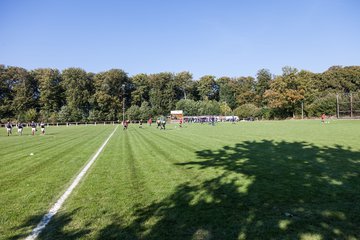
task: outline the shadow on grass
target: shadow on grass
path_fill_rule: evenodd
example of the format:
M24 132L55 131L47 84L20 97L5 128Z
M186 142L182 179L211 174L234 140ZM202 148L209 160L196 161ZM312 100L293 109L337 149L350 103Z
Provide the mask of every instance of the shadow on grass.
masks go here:
M42 218L44 214L40 215L36 215L28 217L20 226L12 228L12 236L8 238L5 238L9 240L22 239L28 236L28 233L24 233L26 232L36 227L36 226L40 221Z
M45 228L41 234L36 238L40 240L43 239L70 239L68 240L74 239L78 239L86 236L91 231L87 229L76 230L70 231L64 229L72 220L72 216L79 210L77 209L69 213L63 213L57 214L52 218L50 222ZM33 216L28 218L18 229L22 229L30 227L35 228L40 221L44 215L39 216ZM8 239L22 239L30 235L29 234L19 234L14 236Z
M115 223L102 230L99 239L111 239L107 233L126 232L130 235L124 239L259 239L356 239L360 238L360 157L360 153L340 146L322 148L303 142L296 142L292 143L267 141L253 142L248 141L231 146L225 146L217 150L204 150L196 152L198 157L195 161L178 164L187 168L198 169L199 173L210 177L206 180L201 182L190 182L178 186L175 192L168 198L145 207L139 207L134 214L136 220L130 225L123 227ZM214 175L208 174L210 170Z
M138 206L132 216L135 220L129 223L114 214L113 221L94 235L95 239L179 239L183 240L196 239L232 240L237 239L360 239L360 153L341 146L329 147L319 147L303 142L247 141L215 150L207 149L196 152L197 158L193 161L176 164L188 169L197 170L202 180L179 185L171 195L160 201L154 202L146 207ZM87 239L90 229L85 229L70 231L65 228L72 220L73 213L56 216L39 239Z
M75 239L79 239L81 238L86 239L86 235L90 233L90 229L85 228L72 230L65 229L68 224L72 221L72 216L76 214L79 210L79 208L76 209L69 213L59 213L55 215L51 221L46 227L42 233L41 233L37 239L65 239L70 240Z

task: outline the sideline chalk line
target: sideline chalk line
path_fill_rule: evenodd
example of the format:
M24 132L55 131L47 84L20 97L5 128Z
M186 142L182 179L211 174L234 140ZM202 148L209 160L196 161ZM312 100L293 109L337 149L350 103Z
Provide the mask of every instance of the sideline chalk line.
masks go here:
M64 193L56 202L51 208L47 214L43 216L42 220L39 223L32 231L30 235L25 239L28 240L32 240L36 239L38 235L42 232L51 219L58 211L74 189L78 184L82 178L86 173L93 163L97 158L117 129L118 125L114 130L104 142L101 146L96 153L86 165L77 176L70 186L67 189Z

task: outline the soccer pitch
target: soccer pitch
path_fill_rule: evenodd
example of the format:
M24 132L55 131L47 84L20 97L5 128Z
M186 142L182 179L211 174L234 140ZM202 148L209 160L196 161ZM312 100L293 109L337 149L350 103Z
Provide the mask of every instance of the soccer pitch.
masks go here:
M318 121L280 121L221 123L214 126L203 124L185 124L183 128L171 123L165 131L144 125L142 129L133 124L125 132L119 127L82 180L37 239L220 239L360 239L360 121L334 121L329 124L323 124ZM17 239L26 238L63 193L116 127L112 125L48 127L46 135L30 136L30 130L26 127L23 136L6 136L4 128L0 134L0 239Z

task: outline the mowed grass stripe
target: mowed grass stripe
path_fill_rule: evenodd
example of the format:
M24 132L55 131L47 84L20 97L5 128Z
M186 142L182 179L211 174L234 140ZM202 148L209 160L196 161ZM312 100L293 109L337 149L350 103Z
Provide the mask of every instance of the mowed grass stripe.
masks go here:
M119 216L125 215L131 218L130 214L133 209L133 205L140 201L143 201L142 195L143 191L138 191L140 186L134 189L134 183L138 181L131 169L131 164L126 158L131 159L127 142L132 134L130 130L125 132L118 130L108 144L107 148L95 163L84 180L74 192L62 209L49 224L40 237L44 239L66 239L70 238L89 239L96 239L95 234L99 234L98 229L107 226Z
M56 141L60 146L66 139L66 142L79 138L80 137L76 135L71 139L59 137L58 133L59 129L62 133L61 129L56 128L54 133L45 135L37 135L33 136L29 135L25 136L14 136L16 137L10 136L8 139L4 138L5 142L7 146L4 147L4 151L1 152L1 156L6 158L9 154L11 157L8 162L1 162L7 164L14 162L17 156L22 156L23 152L31 153L34 148L38 151L48 148L52 146L51 144L43 144L48 143L49 139L58 138ZM54 140L49 143L55 142ZM71 134L70 132L69 130L69 134Z
M141 151L140 144L138 140L138 134L134 129L129 130L124 132L125 135L123 142L123 149L122 149L125 154L122 160L126 162L127 169L129 173L130 180L132 189L136 192L138 192L137 197L140 198L146 198L146 194L148 193L148 189L146 189L146 186L143 181L144 179L144 175L142 167L144 162L143 159L138 159L136 153Z
M59 140L63 142L60 142L56 139L55 141L43 138L47 136L39 136L43 142L39 147L33 145L31 148L34 155L30 157L27 152L21 151L22 158L18 159L14 159L10 158L14 163L8 171L1 171L0 177L2 185L5 185L5 183L15 181L20 184L22 179L26 178L28 180L33 176L37 177L38 172L46 172L52 169L54 164L76 163L81 158L83 145L88 143L91 144L97 139L93 138L87 142L82 139L83 137L87 138L85 132L91 129L79 129L80 131L75 134L76 138L65 138ZM74 131L63 134L73 136L74 132ZM13 151L20 152L19 150L15 150ZM38 140L37 138L32 141ZM46 167L46 170L42 169Z
M72 233L86 232L90 235L84 234L84 239L89 238L95 238L95 235L102 234L97 231L91 232L90 229L105 227L117 219L125 217L125 223L135 219L131 216L132 211L136 208L147 205L156 200L165 198L170 190L174 190L174 188L181 175L173 164L169 164L169 169L164 168L164 156L149 153L156 153L157 149L150 148L152 141L143 140L145 132L150 137L152 133L148 133L141 129L130 128L128 131L118 131L117 135L108 143L108 149L113 149L113 151L107 151L100 157L91 170L91 172L86 178L65 206L64 211L49 224L49 228L45 230L43 237L54 239L60 239ZM73 226L71 223L63 229L61 225L65 223L61 221L62 216L76 218L77 224ZM189 178L182 175L182 182ZM165 150L168 154L170 149ZM175 177L176 173L180 176ZM94 203L93 199L97 199ZM160 142L159 145L164 144Z
M209 178L209 173L204 174L175 164L195 160L195 142L189 141L185 143L180 139L176 140L176 134L168 136L171 131L162 131L152 128L139 129L133 125L128 131L119 131L116 138L109 142L108 149L112 147L113 151L106 151L95 164L87 178L73 195L60 214L49 226L45 231L43 237L51 239L60 239L74 235L83 235L83 239L94 238L104 239L110 236L112 230L106 227L116 223L125 223L121 227L116 225L115 229L120 228L127 228L128 224L135 220L132 215L134 210L147 206L154 202L164 200L174 191L179 184L188 183L196 184ZM126 231L123 233L116 231L115 236L122 239L133 238ZM75 226L71 222L64 227L63 219L74 218ZM156 217L145 224L151 227L156 220ZM189 148L193 154L189 159ZM175 140L169 144L168 138ZM118 149L118 154L113 153ZM141 238L141 234L137 236Z
M72 148L77 148L81 149L80 145L84 143L78 139L87 139L89 129L91 132L91 127L78 127L74 133L74 127L63 128L65 127L54 127L50 129L50 134L43 136L24 136L17 138L11 138L10 141L19 141L21 142L6 148L11 150L8 156L1 153L2 159L0 162L2 170L0 174L0 179L7 179L9 180L7 175L12 175L13 178L19 178L13 173L13 169L16 169L17 175L21 176L25 175L21 171L34 171L30 168L36 168L44 162L50 161L63 161L65 155L72 154ZM58 130L62 130L60 136ZM32 167L28 167L30 163ZM30 156L31 153L35 155Z
M174 131L160 131L157 129L147 128L148 134L142 134L144 140L146 139L145 143L151 145L146 149L151 152L160 168L163 168L168 177L170 177L167 181L174 182L173 187L177 186L179 183L190 182L197 182L198 179L205 180L209 172L203 173L191 168L186 168L180 163L195 161L197 160L196 151L199 149L203 149L210 148L209 141L207 142L207 137L201 136L198 138L192 138L192 133L191 129L178 129ZM210 171L211 178L215 172L219 171ZM213 128L208 129L212 130ZM208 143L206 146L205 143Z
M50 209L47 214L43 216L43 217L37 226L33 230L31 234L25 239L27 240L31 240L36 239L46 226L51 220L54 215L58 212L64 203L71 194L73 191L81 181L98 157L103 150L110 139L114 134L118 127L118 125L104 142L101 146L91 158L85 166L81 169L80 173L76 176L74 180L71 184L62 195Z
M10 154L14 154L14 148L22 150L30 149L36 147L43 145L43 140L47 141L51 139L55 138L60 141L63 139L67 139L71 136L73 138L77 138L80 136L71 134L71 132L74 132L74 127L76 127L76 132L83 132L87 129L82 126L76 126L66 127L62 126L56 127L55 126L46 128L46 135L41 135L38 130L34 136L31 135L31 128L25 128L22 137L16 133L11 134L13 135L8 136L4 136L0 135L0 140L4 145L4 149L2 149L1 154L2 155Z
M148 132L142 129L137 129L138 136L139 150L136 154L138 159L139 159L143 162L141 171L146 173L144 184L146 184L151 191L155 193L166 192L173 189L181 182L189 181L193 175L187 174L189 173L175 164L181 161L181 159L187 159L189 153L186 151L179 151L179 146L168 145L165 138L158 137L153 138L154 132ZM180 155L177 153L181 152Z
M0 235L10 236L1 233L11 234L11 236L25 236L40 220L42 216L62 193L71 182L71 181L99 147L114 128L114 126L73 126L71 127L47 128L48 135L42 136L31 136L31 141L24 141L24 151L20 148L14 148L14 151L18 151L27 157L12 160L19 163L13 165L13 175L8 169L5 176L1 174L0 198L2 203L9 207L0 209ZM4 160L8 161L11 155L7 155L6 159L2 158L0 161ZM34 154L33 156L29 156L29 147ZM14 138L6 141L16 141L15 136Z
M59 162L59 164L65 164L68 157L67 155L73 155L73 150L83 147L83 141L76 141L79 137L71 139L64 139L63 142L52 142L48 144L43 144L37 147L31 147L32 150L36 149L35 153L31 153L35 155L29 155L24 158L24 152L13 158L15 159L11 159L12 164L8 164L4 170L1 174L0 178L5 180L5 182L1 181L0 183L5 185L9 182L13 182L15 178L18 183L19 183L24 179L29 177L32 173L40 171L45 171L41 168L48 168L49 170L53 167L47 163L50 161L54 164L54 163ZM13 169L17 169L16 173ZM76 159L72 160L76 162Z

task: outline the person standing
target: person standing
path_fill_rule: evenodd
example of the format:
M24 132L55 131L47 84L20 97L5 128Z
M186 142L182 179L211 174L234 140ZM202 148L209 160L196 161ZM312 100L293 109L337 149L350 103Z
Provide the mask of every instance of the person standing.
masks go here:
M23 125L20 121L17 126L18 128L18 134L22 135L23 129Z
M12 124L9 122L7 122L6 126L7 134L9 137L11 133L12 135Z
M40 126L42 135L45 135L45 123L41 122Z
M37 132L36 128L36 124L33 120L30 125L30 126L32 129L32 135L35 135L36 130Z
M127 130L129 121L128 120L124 120L123 123L123 130Z
M161 121L160 131L161 129L165 130L166 122L165 118L164 120L163 118Z
M326 116L324 112L321 116L321 122L324 123L325 123Z
M139 128L142 128L142 124L143 120L141 119L140 118L139 124Z

